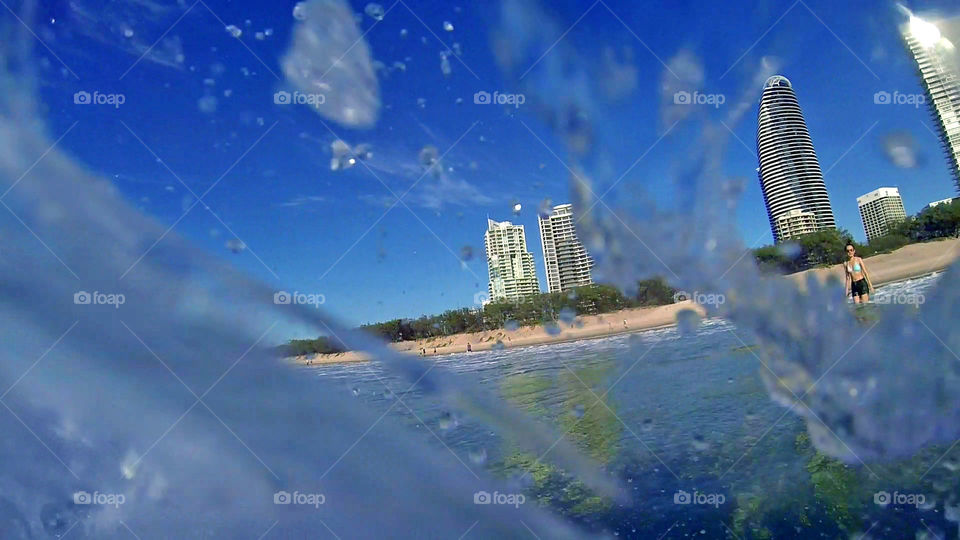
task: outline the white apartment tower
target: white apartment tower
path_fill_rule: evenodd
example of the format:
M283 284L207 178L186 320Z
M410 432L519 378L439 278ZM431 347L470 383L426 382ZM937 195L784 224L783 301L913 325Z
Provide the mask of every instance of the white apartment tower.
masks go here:
M942 35L938 24L917 17L905 9L909 16L909 21L901 26L901 32L911 55L915 61L926 92L926 98L935 128L939 134L950 172L957 189L960 190L960 73L957 66L958 59L954 44Z
M517 301L540 292L539 282L536 273L533 255L527 249L523 225L515 225L508 221L500 222L488 219L488 228L485 234L485 246L488 264L489 283L488 290L491 301L506 300Z
M592 284L591 269L594 264L576 234L572 205L564 204L553 207L551 215L538 217L547 278L548 292L563 292L581 286Z
M803 234L835 228L835 220L824 181L811 138L795 93L789 80L782 76L778 75L769 78L765 83L758 111L757 143L759 162L759 177L774 241L778 243Z
M893 187L882 187L857 198L857 202L868 242L869 241L888 233L892 224L905 220L906 215L902 199L897 188Z

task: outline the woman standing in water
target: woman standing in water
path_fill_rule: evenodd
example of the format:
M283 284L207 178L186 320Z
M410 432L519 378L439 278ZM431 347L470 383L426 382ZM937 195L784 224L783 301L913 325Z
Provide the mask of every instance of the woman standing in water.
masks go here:
M869 301L869 293L873 293L873 287L868 274L864 261L860 257L856 256L855 249L852 243L848 243L845 248L848 261L844 262L846 294L852 294L854 303L865 303Z

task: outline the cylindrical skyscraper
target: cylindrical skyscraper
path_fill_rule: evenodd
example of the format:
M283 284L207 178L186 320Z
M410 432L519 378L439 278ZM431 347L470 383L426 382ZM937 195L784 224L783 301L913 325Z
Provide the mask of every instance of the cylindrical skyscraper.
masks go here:
M769 78L765 84L759 107L758 118L757 143L759 162L759 178L774 239L777 243L800 235L837 227L819 163L795 93L789 80L782 76L778 75Z
M913 15L907 10L909 22L902 25L901 31L910 52L916 63L926 94L927 101L947 159L949 169L958 191L960 191L960 72L957 68L958 58L954 43L942 35L938 25Z

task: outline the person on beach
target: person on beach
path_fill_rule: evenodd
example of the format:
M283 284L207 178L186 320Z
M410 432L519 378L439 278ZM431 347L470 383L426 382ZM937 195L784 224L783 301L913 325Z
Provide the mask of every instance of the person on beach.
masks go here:
M869 301L869 294L873 292L873 287L868 274L864 261L860 257L856 256L855 248L852 243L848 243L845 248L848 261L844 262L846 295L851 293L854 303L865 303Z

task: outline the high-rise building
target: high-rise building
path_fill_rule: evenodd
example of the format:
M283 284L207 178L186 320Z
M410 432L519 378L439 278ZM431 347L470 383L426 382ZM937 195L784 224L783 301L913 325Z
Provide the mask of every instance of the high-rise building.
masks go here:
M778 75L769 78L765 84L759 106L758 117L757 144L759 161L759 177L774 241L778 243L798 235L837 227L819 163L795 93L789 80L785 77Z
M958 59L954 44L942 35L938 24L915 16L907 11L910 19L901 26L901 32L911 55L915 61L926 92L926 98L934 124L939 134L951 174L959 192L960 190L960 73L957 66Z
M548 292L561 292L592 283L591 271L593 261L576 235L572 204L564 204L553 207L551 215L539 217L540 232L546 270Z
M488 264L489 283L488 292L491 300L520 300L526 297L540 293L539 283L536 273L533 255L527 249L523 225L515 225L508 221L498 222L488 219L488 229L485 234L485 246Z
M869 241L888 233L892 224L906 220L906 215L902 199L897 188L893 187L882 187L856 198L867 239Z
M960 197L956 198L949 198L936 201L929 203L925 208L933 208L940 205L945 204L950 204L959 199Z

